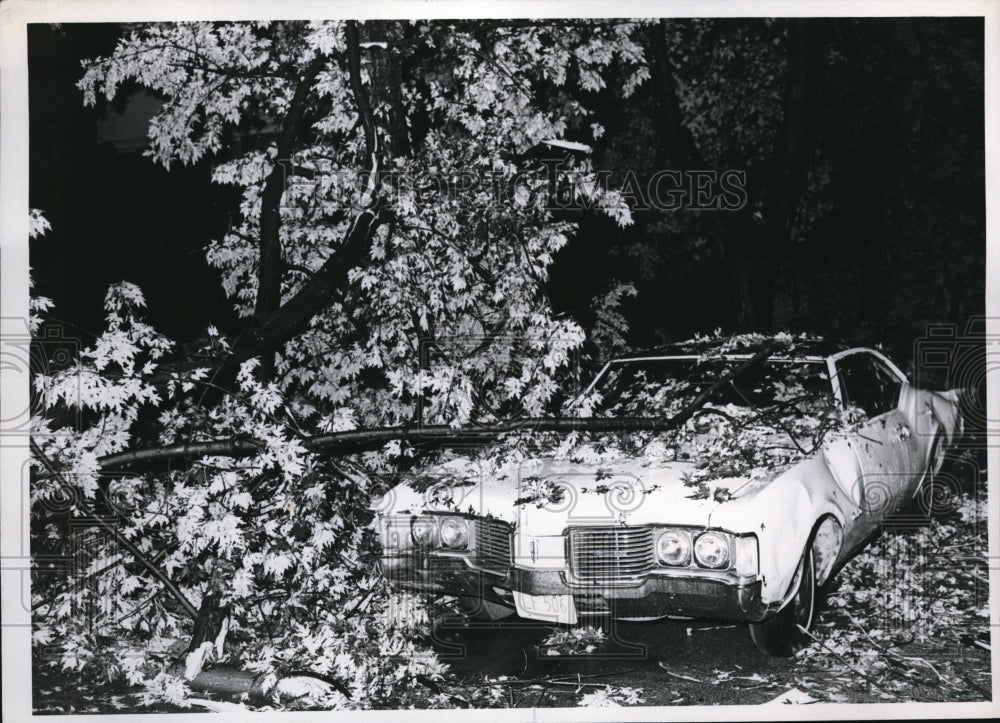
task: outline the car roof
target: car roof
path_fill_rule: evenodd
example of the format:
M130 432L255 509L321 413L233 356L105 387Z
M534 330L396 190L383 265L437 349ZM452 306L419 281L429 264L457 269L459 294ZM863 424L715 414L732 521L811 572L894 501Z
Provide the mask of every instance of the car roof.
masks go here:
M613 365L620 363L686 359L701 359L710 354L718 358L732 360L748 360L758 353L767 341L775 344L767 360L782 363L801 363L820 364L826 362L835 362L843 357L859 353L871 354L879 358L901 382L907 382L907 376L895 363L881 352L870 348L854 346L818 337L803 335L780 334L769 337L757 334L749 334L736 337L699 337L660 348L636 352L609 360L595 376L573 403L586 396ZM840 398L840 384L836 374L831 374L835 394Z
M619 357L609 360L610 364L651 361L684 360L694 360L703 358L700 354L650 354ZM797 355L792 356L781 354L773 354L766 359L770 362L789 363L801 362L806 363L823 363L828 357L817 355ZM712 358L736 361L750 360L754 354L744 353L725 353Z
M614 362L664 359L695 358L710 354L730 359L747 359L759 351L765 342L774 342L775 346L769 358L774 361L821 361L849 348L847 344L815 336L782 334L771 336L749 334L735 337L699 337L655 348L633 352L614 358Z

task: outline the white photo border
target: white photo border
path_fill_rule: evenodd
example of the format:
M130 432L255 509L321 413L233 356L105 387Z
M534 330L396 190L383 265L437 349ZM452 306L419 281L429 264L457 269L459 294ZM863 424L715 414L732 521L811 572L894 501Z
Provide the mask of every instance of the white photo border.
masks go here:
M389 0L338 2L303 0L284 5L264 0L5 0L0 6L0 323L0 334L18 333L28 315L28 108L27 25L33 23L97 23L123 21L310 19L580 17L814 17L983 16L985 41L986 262L986 333L992 338L1000 338L1000 102L1000 4L990 0L887 0L877 3L861 0L678 0L669 4L628 0L611 3L588 0L492 0L488 2ZM719 706L489 710L483 713L498 721L563 721L872 719L1000 717L1000 597L1000 500L998 496L1000 447L993 446L988 454L989 573L993 684L992 702L848 704L817 703L805 706ZM22 446L4 446L0 465L0 549L2 584L3 719L14 721L32 720L30 616L21 603L22 585L29 583L28 529L23 501L28 499L28 482L22 473L28 458L27 442ZM387 711L220 714L212 720L369 720L458 721L470 715L464 710ZM9 411L28 407L28 376L1 369L0 420L9 418ZM1000 377L988 378L987 419L1000 419ZM193 714L128 714L127 720L164 722L189 719ZM75 721L81 716L45 715L45 721Z

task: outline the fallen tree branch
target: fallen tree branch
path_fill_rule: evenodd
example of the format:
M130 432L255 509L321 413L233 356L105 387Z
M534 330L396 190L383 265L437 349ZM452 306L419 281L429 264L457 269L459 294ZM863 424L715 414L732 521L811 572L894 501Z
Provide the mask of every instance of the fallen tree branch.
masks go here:
M705 683L705 681L692 677L672 672L666 668L665 664L661 661L659 665L667 674L673 677L684 680L701 684Z
M925 665L945 684L955 689L960 689L955 684L944 677L930 661L919 657L901 655L878 644L862 626L852 619L851 621L865 636L875 648L887 656L902 661L918 663Z
M520 420L508 421L473 427L457 428L442 424L432 425L407 425L390 427L360 429L306 437L298 440L307 450L317 453L347 453L375 449L391 441L439 445L451 443L490 441L503 434L518 432L598 432L667 431L675 426L670 419L654 418L527 418ZM102 471L139 463L159 462L185 458L193 459L208 456L248 457L260 452L261 443L246 438L197 442L136 450L109 455L98 459Z
M219 456L240 457L251 456L259 451L261 445L251 440L230 439L171 445L162 447L136 450L109 455L99 459L101 470L138 463L158 461L181 458L200 458L208 456Z
M635 667L615 671L590 674L577 674L557 675L521 680L492 681L485 679L484 684L490 687L531 687L546 684L571 684L576 686L591 685L605 686L607 683L598 683L592 684L579 682L584 679L604 678L618 676L635 671Z
M685 408L669 418L649 417L608 418L560 417L543 418L535 417L503 421L471 427L457 428L442 424L423 425L419 424L353 430L299 438L300 444L313 453L345 453L372 450L392 441L439 445L451 443L492 441L502 434L517 432L598 432L667 431L682 426L720 388L765 359L771 352L771 345L766 345L758 353L699 393ZM236 457L251 456L260 450L262 443L247 439L230 439L174 445L119 453L99 458L99 464L102 471L137 463L220 455Z
M822 641L801 625L797 625L799 630L813 640L821 645L826 650L832 654L842 662L846 667L871 685L888 694L898 698L897 694L879 684L875 679L861 671L852 665L842 656L828 646Z
M320 682L339 692L347 698L351 698L351 692L343 682L335 678L310 671L294 670L280 676L269 689L263 688L266 675L231 667L217 665L203 669L195 676L186 682L190 689L206 693L236 697L244 695L263 700L273 691L286 695L293 695L290 690L295 687L298 680L308 680ZM172 675L182 677L184 673L183 665L175 664L167 671Z
M238 697L244 694L262 698L266 696L261 684L264 676L247 671L218 666L204 669L200 672L193 679L186 681L191 689L206 693ZM183 665L175 665L169 671L172 675L183 676Z
M98 516L82 500L78 500L74 503L83 513L94 520L97 526L102 528L110 534L118 545L129 553L138 562L149 571L151 575L159 581L189 615L193 619L197 619L197 610L191 602L170 579L167 574L142 553L134 544L120 533L115 526L103 518ZM41 449L33 439L29 441L32 454L41 462L46 469L68 489L74 489L54 464Z

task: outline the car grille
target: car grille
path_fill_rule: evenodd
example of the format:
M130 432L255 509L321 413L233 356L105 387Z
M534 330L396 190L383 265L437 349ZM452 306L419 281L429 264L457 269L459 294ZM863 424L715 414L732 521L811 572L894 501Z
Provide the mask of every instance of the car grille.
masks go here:
M628 584L640 580L655 567L652 529L647 527L619 527L621 528L575 529L569 532L569 543L571 571L577 580L607 584Z
M496 520L476 519L474 531L475 537L475 554L478 565L484 568L506 571L512 564L511 528L509 524Z

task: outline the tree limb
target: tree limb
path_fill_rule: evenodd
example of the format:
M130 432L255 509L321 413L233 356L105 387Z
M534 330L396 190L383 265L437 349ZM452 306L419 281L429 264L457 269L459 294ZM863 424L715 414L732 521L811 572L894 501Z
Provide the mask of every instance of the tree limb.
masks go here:
M490 441L503 434L522 431L535 432L591 432L666 431L681 426L720 388L762 361L771 353L771 346L767 345L728 375L723 375L700 393L683 409L671 417L586 418L580 417L545 418L533 417L503 421L471 427L457 428L444 424L420 424L361 429L304 437L299 440L306 449L315 453L347 453L375 449L391 441L440 445L449 443ZM102 471L138 463L159 462L181 458L194 458L220 454L235 457L251 456L259 451L262 444L249 439L201 442L131 451L105 456L98 460Z
M662 143L667 152L671 164L675 169L705 168L705 161L689 129L685 126L677 95L673 72L667 53L668 42L666 20L660 19L652 32L651 44L653 52L653 66L656 72L659 105L662 117L656 125Z
M348 55L349 81L363 127L367 152L370 156L379 152L378 141L374 117L370 102L361 80L360 42L357 21L349 20L345 26L345 34L347 43Z
M380 147L374 115L361 79L360 52L357 24L350 20L346 26L350 82L364 130L366 147L370 162L368 171L369 185L361 204L362 209L350 225L340 246L293 297L279 307L269 309L266 316L259 313L254 328L246 332L235 345L230 356L217 373L224 381L244 361L270 352L303 331L313 316L325 307L334 292L346 282L349 270L365 259L370 239L379 225L378 210L377 182L380 172ZM280 286L281 263L275 266ZM265 311L258 296L258 311ZM289 135L289 145L294 137Z
M109 455L101 458L102 469L133 464L183 458L199 458L209 456L219 456L240 457L251 456L259 451L260 445L255 441L243 439L229 439L212 441L170 445L161 447L136 450Z
M299 133L308 97L315 79L325 63L325 57L321 55L309 63L297 85L276 141L276 155L273 168L266 179L261 196L258 278L258 285L255 306L255 317L262 320L279 307L281 299L282 253L280 238L281 217L280 210L286 183L285 163L290 161L295 141ZM262 373L265 378L270 378L273 368L273 357L262 360Z
M393 52L398 40L394 33L390 33L390 23L383 20L373 20L365 23L363 28L369 54L371 86L373 93L369 104L381 111L384 108L388 139L387 148L391 155L396 157L410 155L410 144L407 128L405 108L402 95L402 75L397 53Z
M334 292L347 281L349 270L365 259L370 238L379 224L377 213L372 209L366 209L359 214L349 228L341 245L299 290L294 296L264 319L253 329L246 332L234 346L231 354L224 365L233 369L243 362L273 349L305 330L313 316L325 307Z
M667 53L668 49L667 20L661 19L651 31L649 40L652 50L653 65L657 82L652 86L656 92L661 117L655 125L670 166L682 170L707 168L706 161L690 130L685 124L677 93L674 71ZM752 283L754 279L753 224L746 212L719 214L707 214L707 220L719 240L731 269L735 299L734 318L736 328L746 329L752 327L753 305Z
M592 432L663 431L671 428L669 421L661 418L526 418L518 420L479 425L474 427L455 428L445 424L422 425L418 424L376 428L366 428L314 436L298 440L308 451L320 453L345 453L376 449L389 442L397 440L417 444L444 444L462 442L490 441L502 434L521 431L552 432L588 431ZM259 442L230 439L155 447L108 455L99 459L100 469L106 471L125 466L187 458L191 459L217 455L236 457L251 456L259 451Z
M818 85L817 74L821 48L815 24L805 17L790 21L786 67L787 69L784 114L778 147L775 152L777 168L772 180L764 215L767 228L767 235L773 246L770 250L772 258L788 238L788 225L793 216L806 179L810 146L809 142L814 118Z
M772 170L767 186L763 214L764 223L754 256L758 280L755 304L758 328L769 328L773 314L775 280L782 253L790 241L790 227L806 183L819 80L818 73L822 47L815 23L806 17L789 20L784 111L779 138L773 155Z
M96 514L82 500L78 500L74 503L83 513L94 520L97 525L101 527L113 537L116 543L130 554L157 579L191 617L196 620L198 614L196 608L170 579L167 574L142 553L133 543L122 535L114 525ZM30 448L32 453L45 467L52 474L68 489L73 488L51 460L45 454L34 440L30 440Z

